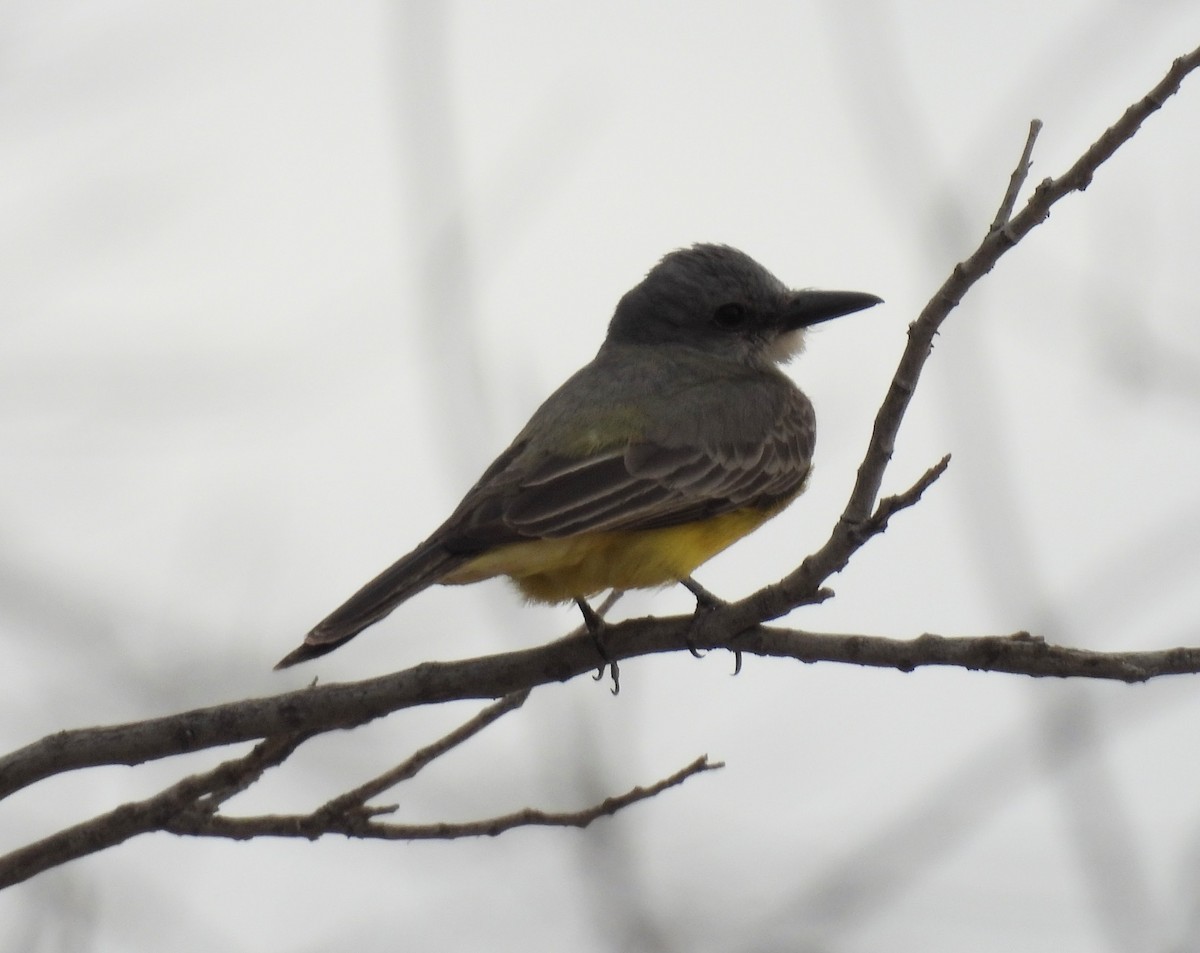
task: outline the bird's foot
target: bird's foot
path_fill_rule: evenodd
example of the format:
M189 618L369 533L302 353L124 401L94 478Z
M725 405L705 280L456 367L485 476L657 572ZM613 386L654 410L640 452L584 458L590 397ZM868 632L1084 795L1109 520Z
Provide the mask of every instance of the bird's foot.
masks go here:
M693 594L696 600L696 606L693 613L693 618L687 634L687 645L690 652L695 658L701 658L705 653L698 648L693 639L693 630L703 616L715 609L725 606L727 602L705 588L691 577L687 577L679 581ZM742 666L742 653L734 649L735 659L734 675L740 674Z
M696 625L702 617L709 612L726 604L726 602L702 586L691 577L686 577L679 582L690 591L697 601L693 614L693 618L687 634L687 645L690 652L695 658L701 658L704 654L694 643L692 635Z
M618 663L609 655L604 639L604 635L607 625L601 616L582 598L576 597L575 601L579 608L583 617L585 627L592 638L595 647L602 660L594 679L598 681L603 680L606 668L611 673L612 683L612 694L616 695L620 692Z
M703 610L709 610L724 606L728 603L708 590L690 576L680 580L681 584L691 592L697 601L696 613L699 614Z

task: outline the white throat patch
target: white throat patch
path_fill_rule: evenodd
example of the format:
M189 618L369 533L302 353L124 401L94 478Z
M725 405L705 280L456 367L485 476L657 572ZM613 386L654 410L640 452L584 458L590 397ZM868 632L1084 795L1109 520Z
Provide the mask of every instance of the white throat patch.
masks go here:
M804 350L805 329L797 329L780 335L769 347L766 353L768 358L775 363L780 364L787 363Z

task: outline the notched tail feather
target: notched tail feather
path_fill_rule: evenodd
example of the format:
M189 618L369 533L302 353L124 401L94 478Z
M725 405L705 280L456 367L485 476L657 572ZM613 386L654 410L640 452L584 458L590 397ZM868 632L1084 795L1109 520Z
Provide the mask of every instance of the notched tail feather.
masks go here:
M402 558L364 586L342 605L309 632L302 644L273 666L278 670L325 655L347 642L363 630L383 618L404 601L438 581L454 568L465 561L464 557L450 554L440 547L426 543Z

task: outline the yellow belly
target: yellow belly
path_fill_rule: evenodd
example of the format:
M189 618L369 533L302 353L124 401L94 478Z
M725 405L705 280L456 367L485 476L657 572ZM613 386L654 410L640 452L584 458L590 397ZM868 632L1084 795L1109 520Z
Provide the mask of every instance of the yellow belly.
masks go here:
M446 584L464 584L506 574L529 600L552 603L587 597L607 589L651 588L674 583L691 575L696 568L782 510L790 500L768 509L750 508L734 511L706 520L650 530L588 533L559 539L534 540L501 546L478 556L440 580Z

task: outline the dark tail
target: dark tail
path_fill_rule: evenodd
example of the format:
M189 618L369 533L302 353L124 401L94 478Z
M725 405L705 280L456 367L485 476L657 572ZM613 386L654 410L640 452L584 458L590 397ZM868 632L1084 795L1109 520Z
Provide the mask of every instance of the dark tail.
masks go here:
M383 618L404 601L438 581L456 566L465 561L465 557L448 554L439 546L426 542L394 564L364 586L340 607L310 631L302 644L277 663L274 669L279 670L323 655L339 647L364 629Z

